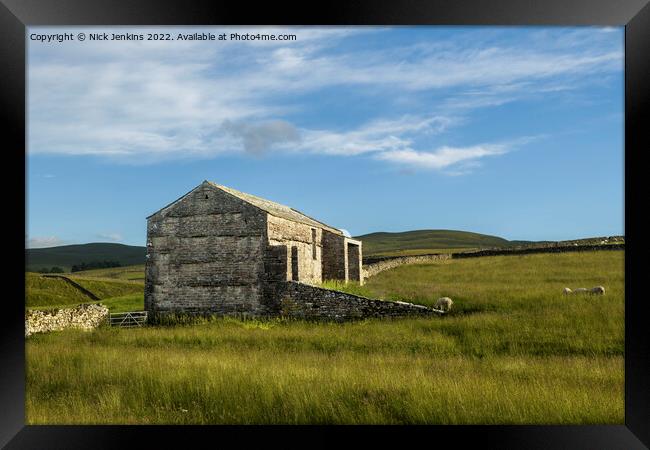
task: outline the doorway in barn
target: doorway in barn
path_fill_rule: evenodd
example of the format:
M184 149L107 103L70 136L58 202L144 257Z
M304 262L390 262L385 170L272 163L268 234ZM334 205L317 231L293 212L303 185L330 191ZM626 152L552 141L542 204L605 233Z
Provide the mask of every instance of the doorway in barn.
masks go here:
M298 247L296 246L292 246L291 251L291 266L292 280L295 281L299 281L299 273L298 266L299 268L298 259Z
M357 244L350 242L347 243L348 265L348 280L350 281L361 282L361 275L360 246Z

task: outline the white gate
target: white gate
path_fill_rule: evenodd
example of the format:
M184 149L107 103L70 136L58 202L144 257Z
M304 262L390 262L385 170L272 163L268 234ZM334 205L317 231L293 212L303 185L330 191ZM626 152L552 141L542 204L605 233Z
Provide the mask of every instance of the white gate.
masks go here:
M141 327L146 324L147 318L147 311L138 311L134 312L114 313L109 314L109 322L110 326L127 327L125 328L134 327Z

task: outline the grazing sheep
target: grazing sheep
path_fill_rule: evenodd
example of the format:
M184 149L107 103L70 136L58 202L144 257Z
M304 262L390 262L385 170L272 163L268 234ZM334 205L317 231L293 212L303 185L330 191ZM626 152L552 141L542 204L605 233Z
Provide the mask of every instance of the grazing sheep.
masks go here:
M598 286L589 289L585 288L577 288L573 290L569 288L564 288L563 292L565 295L574 294L590 294L603 295L605 292L605 288L602 286Z
M605 288L602 286L597 286L595 287L590 289L589 292L593 294L600 295L604 295L605 291Z
M443 297L438 299L435 305L435 309L440 309L444 311L449 311L453 305L453 301L448 297Z

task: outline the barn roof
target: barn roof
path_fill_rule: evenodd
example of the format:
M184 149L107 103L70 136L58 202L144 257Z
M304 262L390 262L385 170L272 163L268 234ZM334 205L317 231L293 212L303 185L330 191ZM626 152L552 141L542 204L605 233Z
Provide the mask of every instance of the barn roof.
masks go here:
M324 229L336 234L343 235L341 230L323 223L312 218L293 208L250 194L239 191L235 189L214 183L207 180L202 183L221 190L246 202L276 217ZM175 201L164 207L156 213L153 214L146 218L151 217L161 211L168 208L185 197L188 193ZM200 185L193 189L190 193L197 189Z
M342 235L342 231L316 220L293 208L250 194L239 191L235 189L207 181L209 184L261 209L274 216L288 220L305 224L316 227L325 229L334 233Z

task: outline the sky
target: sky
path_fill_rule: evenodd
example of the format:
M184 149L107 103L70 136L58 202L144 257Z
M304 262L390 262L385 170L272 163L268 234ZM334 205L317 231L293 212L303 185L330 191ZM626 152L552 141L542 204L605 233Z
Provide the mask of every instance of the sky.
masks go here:
M356 236L372 232L429 229L463 230L500 236L512 240L560 240L624 234L624 27L617 27L334 27L29 27L26 38L28 48L26 246L33 248L92 242L116 242L132 245L145 245L146 217L208 180L287 205ZM197 33L215 40L186 40ZM151 33L170 40L146 40ZM249 37L275 36L274 41Z

